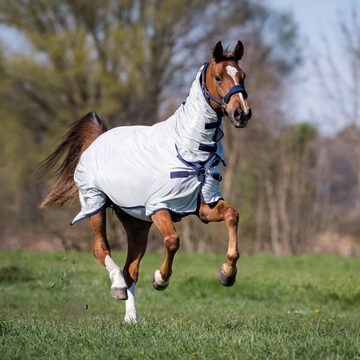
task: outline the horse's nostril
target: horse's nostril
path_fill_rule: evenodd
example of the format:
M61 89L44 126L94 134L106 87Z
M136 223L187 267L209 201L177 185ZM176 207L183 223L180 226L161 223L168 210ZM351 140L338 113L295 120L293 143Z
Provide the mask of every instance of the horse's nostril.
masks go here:
M233 115L235 119L235 120L240 121L241 119L241 115L242 115L241 111L238 110L240 109L236 109L233 114Z
M249 120L252 116L252 112L251 107L246 115L246 120Z

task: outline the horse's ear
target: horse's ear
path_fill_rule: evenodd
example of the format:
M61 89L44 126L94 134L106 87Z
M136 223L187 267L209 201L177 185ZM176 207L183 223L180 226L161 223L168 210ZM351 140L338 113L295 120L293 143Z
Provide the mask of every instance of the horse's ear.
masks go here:
M242 57L244 53L244 47L243 43L239 40L233 52L233 55L238 62Z
M215 46L213 50L213 59L217 62L221 61L221 60L223 53L223 47L221 41L219 41Z

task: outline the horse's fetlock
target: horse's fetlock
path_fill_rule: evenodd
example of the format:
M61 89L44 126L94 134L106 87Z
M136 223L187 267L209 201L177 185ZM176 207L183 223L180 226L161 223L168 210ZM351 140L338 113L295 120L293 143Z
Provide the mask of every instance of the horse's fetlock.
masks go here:
M235 251L237 252L232 253L228 253L227 255L228 261L229 259L232 263L236 263L236 262L239 258L240 256L239 252Z

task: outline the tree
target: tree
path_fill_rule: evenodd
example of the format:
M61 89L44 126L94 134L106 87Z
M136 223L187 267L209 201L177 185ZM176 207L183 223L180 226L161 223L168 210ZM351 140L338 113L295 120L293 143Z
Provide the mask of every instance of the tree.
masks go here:
M23 150L28 149L20 155L28 161L21 162L15 153L9 155L3 179L5 184L11 181L6 175L13 176L15 171L9 170L12 163L17 162L18 182L12 194L16 199L14 208L8 213L22 218L22 225L38 223L44 213L37 211L37 205L44 185L31 170L50 150L58 140L59 134L63 134L72 122L94 108L107 122L110 126L141 123L152 124L157 121L162 92L172 73L180 64L174 60L175 42L187 34L187 29L191 29L206 3L202 0L178 2L153 0L124 1L102 0L91 3L82 0L70 1L43 0L34 2L25 0L16 2L4 0L0 2L0 23L16 29L27 42L28 49L20 50L13 55L5 54L1 62L0 75L2 84L1 93L1 125L6 128L10 116L18 132L12 132L11 139L3 139L12 143L22 140Z
M331 123L336 124L340 129L348 127L352 127L350 140L357 154L355 161L356 161L358 189L356 211L360 212L360 139L358 129L360 125L360 8L359 3L354 1L350 13L340 13L339 21L337 25L337 30L338 38L336 39L337 47L342 56L336 55L330 45L329 40L325 35L324 40L324 49L325 54L317 54L320 60L316 59L315 64L319 81L327 106L328 113L324 114L330 119ZM339 118L341 122L339 125Z
M130 124L151 124L165 118L164 114L174 109L172 99L176 96L176 107L184 99L177 94L185 95L200 64L209 57L211 46L221 38L234 42L240 38L245 42L246 54L243 66L249 76L248 90L255 115L248 130L235 132L226 125L225 147L228 155L228 165L224 175L223 193L234 205L247 210L241 224L250 238L256 232L260 237L264 221L257 210L267 206L263 197L256 196L262 187L262 178L252 170L259 157L259 143L266 138L271 142L277 128L286 121L278 109L284 93L286 77L298 62L299 54L296 44L296 28L290 16L279 14L266 7L259 1L203 1L138 0L130 1L100 0L92 3L82 0L61 0L19 1L1 0L0 5L0 23L15 28L27 40L28 48L11 55L5 54L0 63L1 95L0 99L1 125L10 117L16 129L8 139L4 139L5 145L15 138L24 147L9 155L0 174L0 181L4 182L3 195L12 187L9 175L16 174L10 165L17 162L18 182L12 192L16 204L6 217L18 218L30 227L38 226L40 232L48 231L58 237L65 232L58 217L72 218L68 209L54 213L39 213L35 209L44 185L30 170L45 155L73 121L88 111L95 110L112 126ZM185 244L193 243L193 249L217 249L220 230L206 232L191 220L185 220L183 227ZM74 240L79 236L73 231L62 240L66 248L83 247ZM258 216L257 225L253 223L253 215ZM6 151L7 145L0 151ZM260 151L266 151L266 145Z

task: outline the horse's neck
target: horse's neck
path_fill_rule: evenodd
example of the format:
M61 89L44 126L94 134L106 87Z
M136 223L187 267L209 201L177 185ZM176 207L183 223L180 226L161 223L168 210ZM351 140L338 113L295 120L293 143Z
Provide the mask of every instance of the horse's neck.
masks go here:
M202 93L199 81L199 73L193 83L185 103L180 106L171 119L176 139L176 145L178 146L180 154L185 157L189 161L204 161L210 154L200 150L198 145L203 144L211 146L216 144L214 137L216 132L216 128L210 129L206 129L206 124L217 122L219 121L217 114L206 101Z

